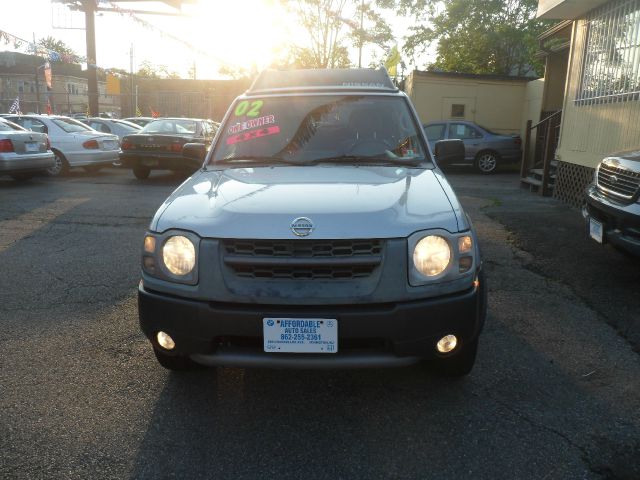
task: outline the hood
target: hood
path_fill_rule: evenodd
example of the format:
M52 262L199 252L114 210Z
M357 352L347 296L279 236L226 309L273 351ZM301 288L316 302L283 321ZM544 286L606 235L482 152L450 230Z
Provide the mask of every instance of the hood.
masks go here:
M155 215L151 225L153 231L162 232L172 228L191 231L202 237L223 238L282 239L297 238L291 230L292 220L306 216L313 224L313 230L308 239L362 238L392 238L405 237L416 231L442 227L451 232L459 232L456 213L434 170L376 166L323 166L241 168L199 172L187 180L168 198Z

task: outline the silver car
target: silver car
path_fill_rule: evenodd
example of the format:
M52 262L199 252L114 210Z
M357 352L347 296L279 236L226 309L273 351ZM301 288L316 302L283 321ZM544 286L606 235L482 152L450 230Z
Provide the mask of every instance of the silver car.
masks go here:
M461 139L465 146L465 163L473 165L477 171L483 174L494 173L500 164L517 162L522 158L521 139L518 135L502 135L468 121L451 121L434 122L423 125L431 147L438 141L448 139Z
M92 117L81 121L93 129L99 132L107 133L117 135L120 141L121 141L124 136L129 134L133 134L141 130L141 126L125 120L104 118L96 117Z
M52 149L55 156L55 165L47 171L54 176L66 171L70 168L81 167L90 172L97 172L101 167L109 166L119 159L120 144L117 135L98 132L78 120L63 116L51 115L13 115L6 118L31 131L48 134Z
M0 118L0 175L9 175L16 180L25 180L44 172L55 165L54 155L50 148L49 141L46 134L31 132L4 118Z
M182 155L201 162L202 168L173 192L156 213L142 244L142 277L138 294L140 324L162 366L174 370L187 369L197 363L210 366L316 368L392 367L430 361L445 375L462 376L472 369L486 312L486 286L476 233L437 163L463 159L464 145L458 140L436 143L434 158L409 98L395 87L384 69L264 71L249 90L232 103L207 155L203 143L185 144Z

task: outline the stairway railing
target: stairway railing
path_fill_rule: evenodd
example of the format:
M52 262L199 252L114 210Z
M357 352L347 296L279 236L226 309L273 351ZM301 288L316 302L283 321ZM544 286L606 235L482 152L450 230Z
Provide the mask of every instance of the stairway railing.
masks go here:
M555 155L555 148L557 145L557 135L554 135L554 129L559 128L562 110L558 110L537 123L533 125L531 120L528 120L525 132L523 155L520 173L522 184L533 167L530 150L531 140L531 132L535 129L544 129L543 143L544 147L542 158L542 184L539 189L539 193L544 196L548 190L550 177L551 163Z

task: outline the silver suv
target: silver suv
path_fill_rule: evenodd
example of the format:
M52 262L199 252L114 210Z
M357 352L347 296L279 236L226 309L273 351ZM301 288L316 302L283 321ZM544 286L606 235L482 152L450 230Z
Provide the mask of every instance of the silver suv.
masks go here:
M188 369L197 365L251 367L339 368L404 366L428 359L441 372L455 376L467 374L472 369L486 313L486 288L477 238L470 221L438 167L410 100L392 84L385 70L354 69L338 70L265 71L231 106L207 154L202 144L186 144L183 156L203 159L203 167L184 183L159 208L144 239L139 300L140 323L161 365L172 370ZM461 140L449 140L435 145L438 162L459 161L465 152Z

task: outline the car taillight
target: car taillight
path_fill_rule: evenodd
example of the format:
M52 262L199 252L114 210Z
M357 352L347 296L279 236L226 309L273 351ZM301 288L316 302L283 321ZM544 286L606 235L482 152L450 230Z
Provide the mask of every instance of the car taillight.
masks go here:
M121 149L124 150L132 149L134 148L134 144L126 140L123 140L121 144Z
M82 146L87 149L98 149L99 147L98 141L96 140L88 140L83 143Z
M2 139L4 140L0 140L0 152L14 152L14 147L12 141L9 139Z
M520 137L515 137L514 139L514 143L517 145L521 145L522 141Z
M169 145L168 144L167 148L169 151L174 152L182 152L183 144L181 143L173 143Z

